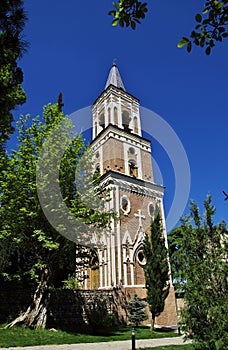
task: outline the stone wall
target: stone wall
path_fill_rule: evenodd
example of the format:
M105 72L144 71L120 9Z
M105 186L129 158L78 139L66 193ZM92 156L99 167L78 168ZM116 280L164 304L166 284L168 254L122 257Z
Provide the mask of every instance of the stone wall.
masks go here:
M113 288L113 290L57 290L51 292L48 308L47 327L49 328L74 329L85 324L88 324L91 316L95 310L107 310L107 313L113 315L115 319L115 323L127 323L127 315L126 306L129 299L133 298L135 293L145 300L146 296L146 288L131 288L119 289ZM0 324L8 322L14 319L20 312L26 310L32 300L32 294L29 290L13 289L0 289ZM164 312L156 319L156 324L160 326L173 326L177 324L176 302L173 288L171 288L168 298L166 299ZM150 323L150 316L149 309L147 306L146 310L149 317L145 323Z
M103 308L103 310L107 310L107 313L113 315L116 323L126 323L126 301L125 294L116 290L88 291L90 290L57 290L50 293L50 299L48 307L47 326L49 328L74 329L81 325L89 323L89 320L94 311ZM21 311L25 311L32 301L32 294L30 291L22 289L15 289L0 289L0 324L8 322L14 319Z
M61 290L59 291L52 292L49 307L49 313L47 323L47 327L52 327L65 329L69 329L86 324L90 323L90 318L94 311L98 311L107 310L107 314L112 314L115 318L115 323L122 323L126 321L125 300L118 295L120 294L113 291L103 291L95 290L97 291L87 290Z

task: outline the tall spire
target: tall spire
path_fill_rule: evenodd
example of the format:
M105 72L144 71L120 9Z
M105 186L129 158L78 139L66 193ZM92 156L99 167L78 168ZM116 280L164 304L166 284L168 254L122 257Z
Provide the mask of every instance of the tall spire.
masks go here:
M109 85L114 85L116 87L124 90L125 92L125 88L123 83L118 69L115 62L113 62L112 67L109 73L109 75L105 86L105 90Z

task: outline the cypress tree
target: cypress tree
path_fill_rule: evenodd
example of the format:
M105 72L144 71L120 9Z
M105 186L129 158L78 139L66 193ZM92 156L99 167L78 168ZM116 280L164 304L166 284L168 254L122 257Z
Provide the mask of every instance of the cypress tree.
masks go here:
M147 300L152 315L151 330L154 330L155 317L160 315L160 314L164 309L165 304L165 300L169 293L169 272L168 255L168 251L165 245L165 240L163 234L163 229L162 227L160 213L158 212L154 219L151 222L150 231L150 235L145 235L143 251L146 260L146 264L144 266L144 271L146 283L147 293Z

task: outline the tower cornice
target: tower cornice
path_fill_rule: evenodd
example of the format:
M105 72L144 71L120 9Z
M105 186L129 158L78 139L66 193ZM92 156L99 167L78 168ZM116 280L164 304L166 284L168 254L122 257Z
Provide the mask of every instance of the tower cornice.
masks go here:
M109 171L102 175L101 178L101 186L115 185L120 187L121 188L126 191L133 192L134 192L141 195L146 196L153 198L158 198L162 199L164 194L165 187L161 185L160 185L136 178L111 170L109 170Z
M151 151L151 141L136 134L122 129L117 126L110 124L106 127L106 128L99 133L91 142L91 146L95 148L96 148L97 144L103 142L111 137L113 138L117 138L118 140L127 141L136 145L140 146L140 148L143 148L147 150L147 151Z
M94 106L94 105L101 102L104 97L104 99L106 98L113 93L117 94L118 95L126 98L130 100L129 101L135 100L136 103L139 103L139 99L134 96L131 94L122 89L115 86L111 84L105 89L105 90L101 92L101 94L97 97L92 106L93 108Z

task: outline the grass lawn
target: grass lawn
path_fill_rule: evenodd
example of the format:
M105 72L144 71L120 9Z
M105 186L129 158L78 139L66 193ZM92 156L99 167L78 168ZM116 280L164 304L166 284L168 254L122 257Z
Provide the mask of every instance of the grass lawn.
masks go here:
M139 348L139 350L141 349L144 350L192 350L194 349L192 345L188 344L184 345L177 345L163 346L151 348Z
M45 330L34 330L21 327L15 327L11 329L4 329L0 325L0 347L33 346L38 345L61 344L86 343L84 342L92 343L97 342L127 340L131 340L131 327L120 327L107 335L95 335L91 333L86 330L78 332L69 332L58 330L57 332L53 332L47 329ZM167 332L158 331L150 332L150 328L145 326L141 326L135 329L136 339L150 339L154 338L177 337L178 334L171 332ZM184 350L191 350L185 347ZM169 350L166 346L165 350Z

